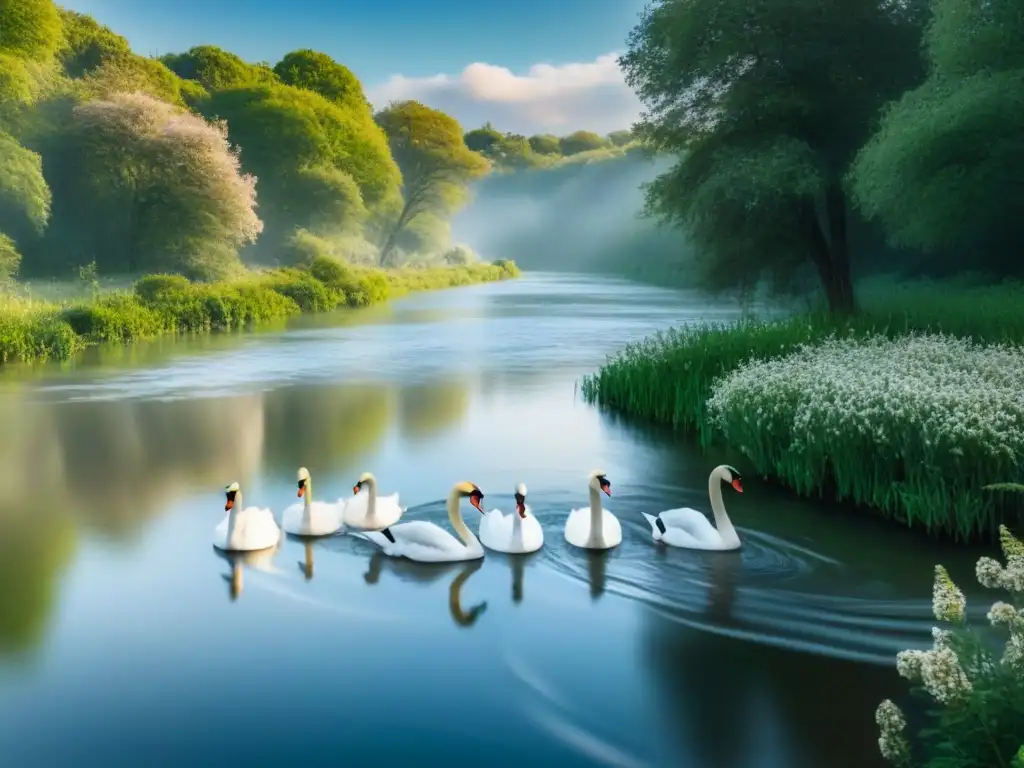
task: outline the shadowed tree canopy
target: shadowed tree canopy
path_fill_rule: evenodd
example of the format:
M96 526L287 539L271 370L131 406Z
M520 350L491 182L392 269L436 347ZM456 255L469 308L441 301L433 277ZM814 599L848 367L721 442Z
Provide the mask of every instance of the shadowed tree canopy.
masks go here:
M464 141L467 147L473 151L485 154L491 150L494 145L500 142L504 136L501 132L497 130L488 122L480 128L469 131L464 136Z
M619 147L627 145L635 139L631 130L619 130L608 134L607 139L613 146Z
M275 75L265 64L249 64L236 55L214 46L195 46L185 53L165 55L159 60L180 78L197 82L208 91L245 87L275 81Z
M231 142L241 147L242 166L258 178L262 215L267 221L270 246L288 238L295 227L308 228L318 233L350 229L365 217L367 207L372 208L397 195L400 173L389 152L386 137L366 108L346 109L311 91L284 85L262 85L214 92L202 108L208 116L227 120Z
M607 146L609 142L594 132L580 130L561 138L559 141L561 153L565 155L572 155L603 148Z
M64 31L64 42L60 51L60 59L66 75L73 78L78 78L99 68L104 62L117 58L126 58L132 55L128 41L105 26L100 24L89 16L73 11L61 9L60 14Z
M558 137L550 134L538 134L530 137L528 141L533 151L538 154L545 155L557 155L561 154L561 145Z
M6 233L23 249L27 241L36 240L44 231L50 215L51 194L42 174L42 160L40 156L22 146L11 136L0 132L0 232Z
M849 311L854 308L848 244L848 210L842 180L856 151L866 139L882 105L923 79L919 42L927 9L923 0L765 0L751 5L747 0L655 0L630 35L628 52L621 61L628 81L648 107L638 129L658 148L678 153L678 163L648 187L648 211L683 226L700 253L707 282L720 287L751 284L761 277L782 278L812 264L832 310Z
M927 82L906 94L885 113L879 130L860 153L850 175L856 199L865 214L880 220L893 243L932 250L950 246L966 248L1002 273L1021 271L1020 242L1024 235L1024 185L1021 180L1024 157L1024 6L1017 0L936 0L925 42L931 70Z
M50 0L0 0L0 104L29 103L33 101L50 75L54 58L62 43L62 30L60 17L56 5Z
M461 127L453 117L415 101L405 101L392 104L377 115L377 120L387 136L392 155L402 172L403 206L392 226L381 253L381 264L389 265L396 237L415 217L427 213L450 213L467 198L469 182L486 174L490 166L486 159L466 146Z
M45 171L54 193L54 217L61 225L48 231L51 256L80 265L94 260L103 271L121 274L144 270L178 272L195 277L218 277L237 267L237 248L256 239L263 226L255 212L255 179L240 173L238 159L227 142L227 129L141 93L116 95L76 106L58 149L52 152L52 170Z
M319 94L328 100L345 108L370 110L369 105L365 97L361 83L348 68L335 61L328 55L307 49L290 52L274 67L273 71L282 83L296 87L310 90Z

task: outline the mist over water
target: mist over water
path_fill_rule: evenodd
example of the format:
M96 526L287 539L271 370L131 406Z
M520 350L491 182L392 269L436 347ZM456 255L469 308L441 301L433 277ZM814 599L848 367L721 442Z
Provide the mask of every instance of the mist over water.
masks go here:
M583 271L638 275L652 268L667 274L684 268L690 259L686 242L679 231L660 227L654 220L642 217L644 194L642 186L670 167L672 161L663 157L645 158L633 155L614 160L545 170L491 175L475 185L472 202L452 219L453 241L468 244L486 259L513 258L524 268L551 271Z
M950 549L863 516L797 498L747 476L743 496L727 492L727 506L745 544L740 553L706 553L656 548L640 512L687 506L708 510L707 476L714 465L740 458L701 450L672 432L627 424L578 402L575 383L611 350L673 324L737 318L738 308L697 295L606 278L533 273L511 282L414 296L373 311L299 318L286 329L92 351L73 365L5 370L0 393L0 749L6 764L203 765L229 762L380 765L421 764L425 754L480 765L780 766L879 766L873 712L878 700L904 691L892 667L896 651L929 643L931 565L942 560L959 583L969 583L976 552ZM374 471L384 493L399 491L408 518L448 526L443 499L456 481L471 480L485 490L485 507L511 511L515 482L528 484L528 502L545 529L545 547L527 558L488 553L483 562L430 566L383 558L366 542L348 535L307 542L288 537L272 551L229 557L211 548L212 529L223 518L223 485L239 480L247 502L280 511L295 500L295 470L309 467L316 499L341 498L364 469ZM623 544L604 554L572 550L561 536L566 513L587 503L586 474L596 466L606 470L615 492L605 504L623 523ZM466 521L476 531L480 518L467 506Z

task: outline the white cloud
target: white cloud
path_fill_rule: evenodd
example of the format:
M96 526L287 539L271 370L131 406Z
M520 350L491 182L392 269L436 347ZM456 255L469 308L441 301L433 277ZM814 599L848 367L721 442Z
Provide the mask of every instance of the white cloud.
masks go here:
M454 115L467 130L478 127L489 120L497 129L529 135L548 132L563 135L582 128L602 133L630 127L641 111L640 101L625 83L614 52L589 61L557 65L535 64L524 74L516 74L507 68L480 62L471 63L457 76L442 74L419 78L411 78L396 74L384 83L368 89L368 97L377 109L394 100L414 99Z

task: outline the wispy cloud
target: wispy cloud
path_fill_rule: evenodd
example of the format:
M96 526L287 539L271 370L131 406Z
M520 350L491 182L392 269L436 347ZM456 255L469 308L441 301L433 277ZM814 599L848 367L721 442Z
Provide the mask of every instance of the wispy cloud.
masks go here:
M625 83L616 53L608 53L588 62L576 62L557 65L542 63L532 65L525 74L516 74L508 68L480 62L471 63L457 75L440 74L428 77L412 78L396 74L380 85L369 89L368 97L378 109L395 100L414 99L453 115L468 129L477 127L489 120L500 130L529 134L549 132L562 135L582 128L604 133L629 127L638 117L642 104Z

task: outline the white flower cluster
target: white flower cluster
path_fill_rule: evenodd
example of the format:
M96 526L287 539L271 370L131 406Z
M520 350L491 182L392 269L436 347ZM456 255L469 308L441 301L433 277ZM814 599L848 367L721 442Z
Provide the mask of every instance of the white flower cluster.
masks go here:
M880 728L879 748L882 755L891 762L899 764L908 760L909 756L909 745L904 735L906 721L900 709L891 700L884 700L879 706L876 711L875 719Z
M1008 345L983 347L965 339L936 335L911 335L892 340L883 337L828 339L777 359L749 361L714 384L707 406L710 416L726 436L741 443L757 433L768 434L779 451L820 452L839 435L844 445L886 449L909 460L926 456L945 464L965 461L1014 465L1024 459L1024 348Z
M933 627L933 647L929 650L904 650L897 655L897 671L903 678L921 683L927 692L940 704L953 704L966 698L973 690L972 676L987 675L999 668L992 656L973 662L970 670L966 670L955 649L952 631ZM983 586L1006 590L1015 594L1018 605L998 600L990 608L987 617L992 626L1006 628L1009 634L1001 662L1015 674L1019 671L1024 682L1024 608L1019 607L1019 597L1024 595L1024 544L1013 535L1006 526L1000 526L1000 537L1003 553L1007 561L1005 567L992 558L980 558L976 571L978 579ZM909 746L903 734L905 721L898 707L887 699L878 707L876 721L880 728L879 748L883 756L892 763L902 765L909 763ZM933 612L938 620L963 625L967 600L942 565L936 566L933 590Z

